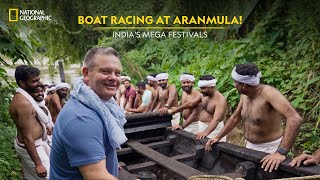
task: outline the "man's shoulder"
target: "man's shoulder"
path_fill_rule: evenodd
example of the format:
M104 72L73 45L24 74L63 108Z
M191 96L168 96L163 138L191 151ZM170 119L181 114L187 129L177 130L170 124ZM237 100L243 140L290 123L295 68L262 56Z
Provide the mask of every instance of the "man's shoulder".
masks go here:
M266 98L271 97L273 98L279 96L283 96L281 92L274 87L269 85L262 85L261 96L266 97Z
M71 97L66 103L62 109L62 110L59 114L70 116L83 116L81 115L88 116L98 116L98 114L93 110L87 106L85 105L75 98L73 98Z
M168 87L170 89L174 88L175 90L176 86L173 84L169 84Z
M10 106L14 106L16 108L31 108L32 106L30 102L29 102L27 98L26 98L20 93L16 93L13 98L10 104Z

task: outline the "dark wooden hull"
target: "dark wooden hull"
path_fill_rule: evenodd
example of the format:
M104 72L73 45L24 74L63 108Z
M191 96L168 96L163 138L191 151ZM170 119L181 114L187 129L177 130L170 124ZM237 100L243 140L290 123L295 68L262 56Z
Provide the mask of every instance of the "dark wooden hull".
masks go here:
M141 179L187 179L191 176L198 175L221 175L230 177L234 179L240 177L249 180L259 180L281 178L314 175L320 174L320 166L292 168L287 165L292 159L288 158L280 165L279 169L270 173L262 170L260 160L268 154L227 143L219 143L214 145L212 151L205 151L204 146L208 139L197 140L193 134L181 130L173 131L167 128L170 124L171 116L158 116L157 113L147 113L127 117L128 122L125 130L129 140L118 153L119 162L123 168L120 172L119 179L134 179L137 177Z

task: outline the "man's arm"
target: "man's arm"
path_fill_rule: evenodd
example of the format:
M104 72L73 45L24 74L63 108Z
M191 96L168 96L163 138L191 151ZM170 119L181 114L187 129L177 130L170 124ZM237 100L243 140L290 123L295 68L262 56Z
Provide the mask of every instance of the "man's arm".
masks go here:
M81 166L79 166L79 170L84 180L116 180L117 178L113 176L107 171L106 164L106 160L104 159L98 162Z
M291 105L287 99L277 90L273 87L267 86L262 93L266 99L276 111L277 111L286 118L286 125L284 133L283 138L279 146L280 147L285 149L288 151L292 146L299 132L301 124L302 124L303 120L300 116ZM270 155L265 156L261 161L262 163L261 169L262 168L266 171L272 172L273 169L277 170L280 164L280 163L284 161L286 157L278 152L275 153Z
M146 110L147 106L142 106L142 103L137 109L133 109L129 108L128 111L131 112L138 113L142 113Z
M33 129L32 122L35 121L36 116L35 112L32 108L31 104L24 101L20 102L22 103L18 103L17 107L17 114L18 128L22 136L23 142L24 143L28 153L35 165L36 172L38 176L43 177L47 176L47 171L44 166L43 166L40 158L36 150L35 144L33 139L32 134Z
M227 103L225 99L220 99L220 102L217 103L215 109L215 113L214 111L213 117L208 126L203 132L200 132L196 135L197 139L202 139L209 135L217 126L224 118L227 110Z
M273 108L286 118L286 125L282 141L280 145L280 146L288 151L292 146L299 132L301 124L302 124L303 120L299 114L297 112L291 105L289 101L277 90L271 87L267 87L269 88L265 90L266 94L265 98L266 97L267 101L271 104Z
M201 104L201 96L199 93L195 98L189 101L184 103L180 106L172 111L172 114L183 111L185 109L194 108L199 105L200 102Z
M172 83L168 88L169 95L168 99L166 103L167 105L168 103L169 107L172 107L173 106L173 102L174 102L176 95L177 97L177 92L176 88Z
M54 107L56 108L57 112L60 112L62 108L61 104L60 103L60 99L57 93L54 93L51 97L51 101Z
M152 103L150 110L152 112L156 107L158 103L159 99L159 90L158 88L156 94L155 98Z
M141 96L141 95L137 93L135 97L134 105L133 108L135 108L135 109L139 107L140 106L139 103Z
M200 113L201 110L199 109L201 108L195 107L192 112L191 114L187 119L181 126L182 129L183 127L183 129L190 125L192 122L196 122L195 121L198 117Z
M220 139L226 135L240 122L241 118L241 113L243 106L243 102L242 98L243 98L241 95L240 100L240 101L235 112L232 115L227 121L224 127L219 134L215 137L209 140L206 144L206 148L207 150L211 150L211 145L220 141Z

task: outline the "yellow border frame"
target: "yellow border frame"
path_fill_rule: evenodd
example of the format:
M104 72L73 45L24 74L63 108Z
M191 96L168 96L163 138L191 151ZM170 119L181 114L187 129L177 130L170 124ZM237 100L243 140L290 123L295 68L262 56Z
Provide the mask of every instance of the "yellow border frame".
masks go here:
M18 11L20 11L16 8L12 8L10 9L9 10L9 22L18 22L19 17L18 16ZM11 19L11 11L16 11L16 19Z

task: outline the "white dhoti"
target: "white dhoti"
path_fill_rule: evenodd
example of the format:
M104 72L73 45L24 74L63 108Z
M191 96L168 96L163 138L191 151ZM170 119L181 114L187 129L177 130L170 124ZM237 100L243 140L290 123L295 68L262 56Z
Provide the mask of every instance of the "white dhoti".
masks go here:
M220 133L224 126L224 124L222 120L211 133L206 137L211 138L212 138L216 136ZM209 125L209 123L207 122L198 121L199 128L199 132L201 132L205 131L205 130ZM226 136L225 136L218 142L226 142Z
M50 163L49 159L50 155L50 147L47 142L47 141L42 140L42 138L39 139L35 141L35 144L37 152L41 160L43 166L46 168L47 172L47 176L44 178L39 177L36 172L35 169L35 165L33 161L27 151L24 144L20 143L17 138L14 141L14 146L17 153L21 160L24 177L26 179L31 180L35 179L38 180L49 179Z
M172 121L171 119L172 126L177 125L181 124L180 123L180 112L176 113L172 115Z
M280 138L270 142L257 144L252 143L246 140L245 143L246 141L246 148L247 148L259 151L265 152L271 154L275 153L277 150L280 144L283 137L280 137Z
M194 122L191 123L191 124L184 128L184 130L191 133L196 134L199 132L199 128L198 121Z

